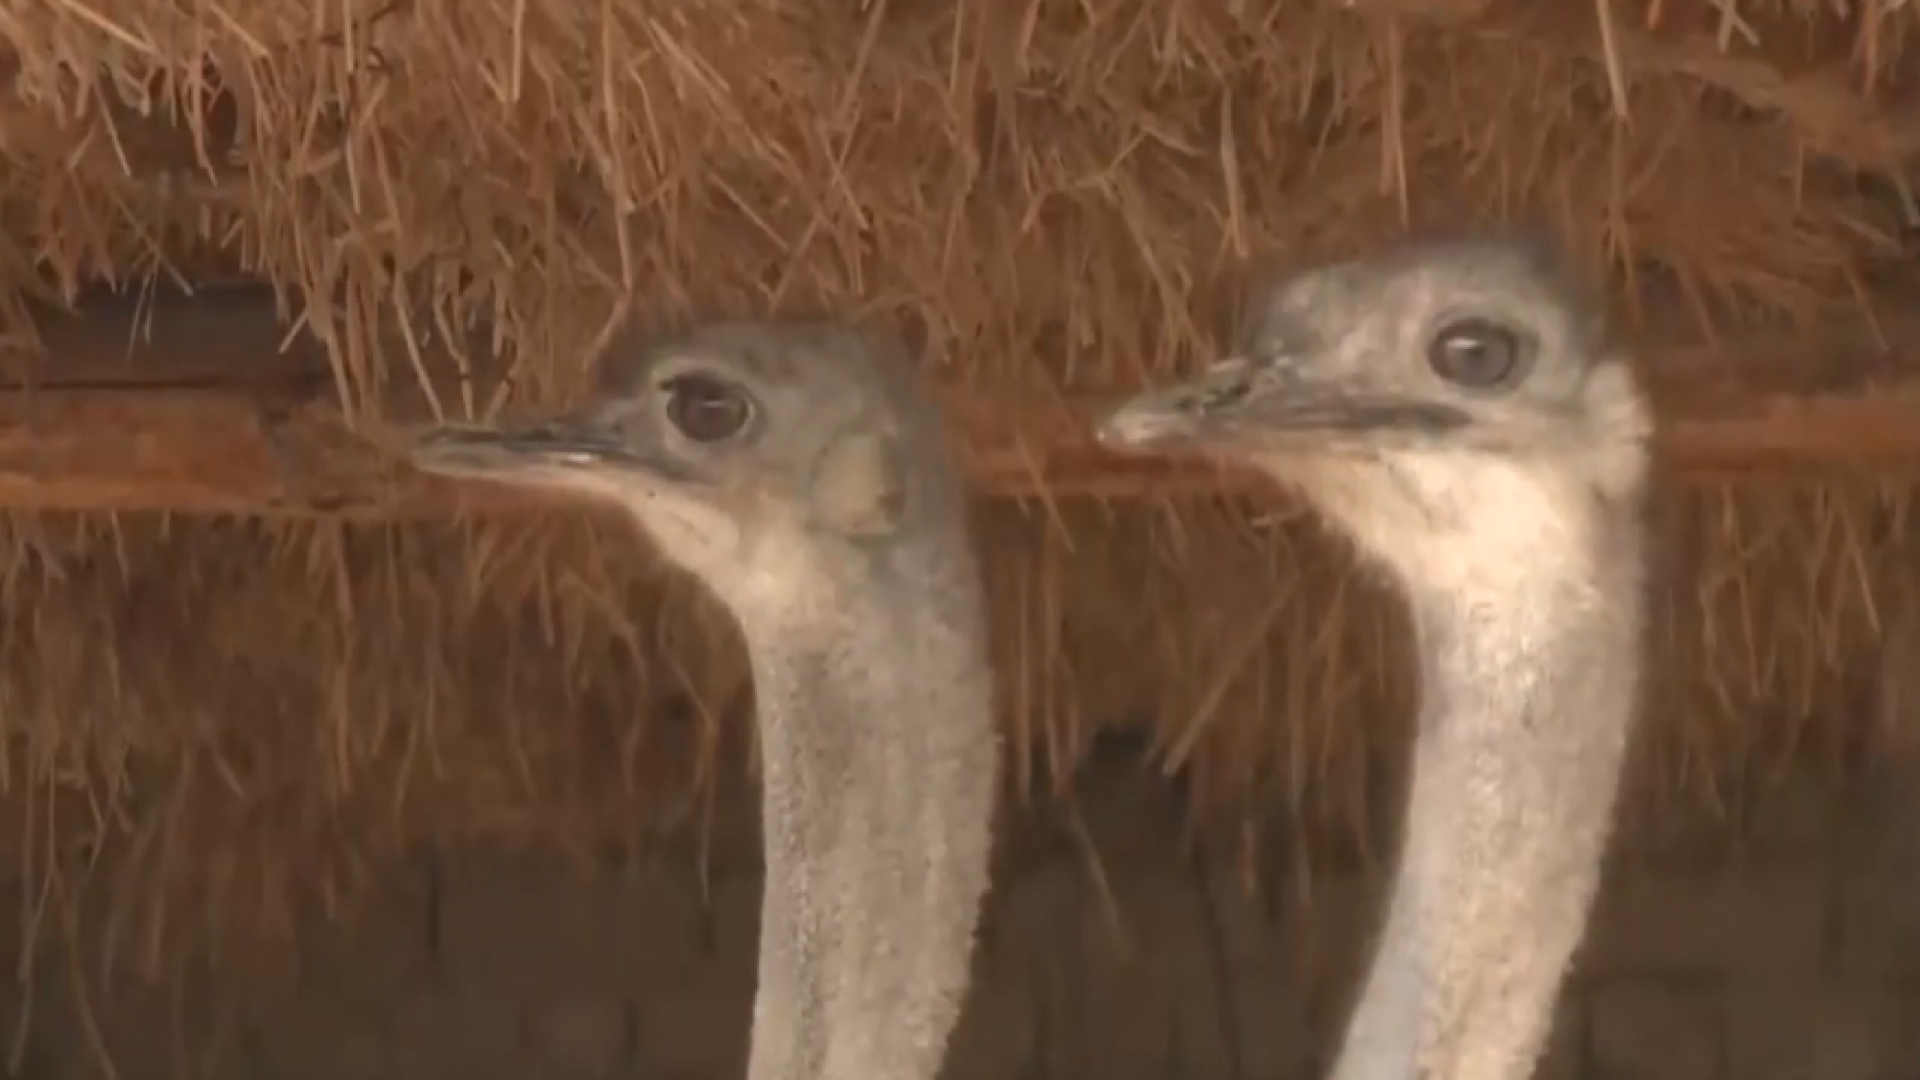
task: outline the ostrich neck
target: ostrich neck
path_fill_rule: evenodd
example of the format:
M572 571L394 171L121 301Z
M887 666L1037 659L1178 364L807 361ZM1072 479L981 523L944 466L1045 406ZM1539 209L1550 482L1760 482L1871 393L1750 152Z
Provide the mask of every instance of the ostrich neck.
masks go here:
M1549 1031L1561 981L1584 932L1608 838L1638 687L1641 614L1637 520L1558 533L1532 552L1502 551L1498 542L1476 548L1472 537L1451 537L1450 553L1492 549L1502 556L1424 586L1414 565L1399 573L1410 594L1421 666L1423 700L1402 852L1381 941L1333 1074L1336 1080L1529 1080Z
M887 595L883 604L839 597L804 614L743 621L755 683L763 774L763 831L766 874L749 1080L816 1080L823 1077L931 1080L939 1068L966 986L978 913L987 883L998 758L977 586L955 575L924 575L927 595Z

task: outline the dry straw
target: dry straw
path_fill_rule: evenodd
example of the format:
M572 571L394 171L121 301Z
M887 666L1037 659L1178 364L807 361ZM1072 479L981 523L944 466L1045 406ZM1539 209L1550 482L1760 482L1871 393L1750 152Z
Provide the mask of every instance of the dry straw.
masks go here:
M1902 175L1920 141L1913 117L1916 3L1399 3L1385 16L1328 5L1213 1L584 3L547 0L53 0L0 6L13 77L0 106L0 273L13 314L25 292L107 276L131 282L225 268L267 275L331 344L347 402L377 415L384 378L415 379L418 357L375 350L374 313L431 308L416 337L485 321L514 349L523 404L567 399L621 296L646 320L704 310L821 307L919 323L945 377L1032 395L1131 384L1192 362L1254 259L1295 263L1372 244L1411 226L1529 216L1559 229L1634 302L1662 298L1698 315L1811 317L1856 309L1915 223ZM581 516L389 526L19 515L7 522L0 647L5 800L28 930L45 932L86 893L109 929L105 964L157 973L180 948L244 949L350 900L414 844L453 836L547 844L582 856L705 819L710 782L745 743L749 692L731 627L682 580L662 572L622 525ZM1370 795L1402 739L1408 686L1398 612L1310 523L1237 502L1028 502L981 507L1015 773L1022 793L1062 789L1103 724L1150 723L1165 767L1186 770L1198 807L1319 837L1371 836ZM1857 707L1888 623L1911 605L1915 554L1902 488L1667 492L1649 782L1725 808L1796 761L1842 768L1885 741L1886 712ZM193 129L174 139L138 112Z

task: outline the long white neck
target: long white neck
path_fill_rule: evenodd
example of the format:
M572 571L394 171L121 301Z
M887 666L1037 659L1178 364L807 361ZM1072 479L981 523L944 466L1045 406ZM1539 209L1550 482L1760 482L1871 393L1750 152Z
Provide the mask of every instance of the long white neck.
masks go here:
M989 875L998 756L978 585L962 573L929 582L926 596L890 596L884 605L846 596L834 613L762 623L743 619L755 682L763 767L763 823L766 873L758 977L748 1080L934 1080L968 983L974 934Z
M1382 549L1409 593L1421 660L1423 698L1402 853L1378 950L1332 1074L1334 1080L1529 1080L1548 1035L1561 983L1585 929L1614 815L1620 773L1638 697L1643 606L1638 506L1545 493L1516 472L1480 476L1481 505L1451 520L1458 528L1399 534L1400 546Z

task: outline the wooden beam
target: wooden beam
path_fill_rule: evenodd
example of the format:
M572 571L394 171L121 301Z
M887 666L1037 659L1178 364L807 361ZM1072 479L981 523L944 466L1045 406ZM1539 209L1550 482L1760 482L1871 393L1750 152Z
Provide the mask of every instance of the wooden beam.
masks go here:
M478 485L455 485L414 474L376 438L355 430L337 407L323 348L309 336L286 337L269 298L251 290L162 303L139 325L126 300L94 305L86 318L50 317L39 326L45 349L33 373L0 384L0 508L405 517L524 505L526 496ZM1903 352L1877 347L1857 333L1805 339L1777 336L1739 348L1678 348L1656 353L1647 364L1660 421L1659 448L1665 467L1689 478L1728 479L1800 473L1920 477L1920 378L1908 360L1920 351L1920 324L1898 334ZM1041 401L948 387L942 392L964 469L982 492L997 495L1145 497L1233 492L1259 486L1260 479L1206 462L1123 458L1104 453L1089 437L1089 421L1105 397ZM420 420L422 411L403 407L399 421Z

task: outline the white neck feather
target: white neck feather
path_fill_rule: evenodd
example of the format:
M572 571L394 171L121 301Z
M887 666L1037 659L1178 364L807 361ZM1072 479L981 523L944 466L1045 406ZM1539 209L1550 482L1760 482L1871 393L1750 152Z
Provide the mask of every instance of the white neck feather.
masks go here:
M1639 506L1552 481L1504 459L1413 456L1335 464L1303 475L1296 466L1286 472L1363 551L1398 578L1411 602L1421 663L1422 701L1407 822L1385 929L1332 1076L1337 1080L1529 1080L1545 1040L1563 976L1585 929L1613 816L1619 776L1638 697L1642 611Z
M817 1080L848 1077L934 1080L968 982L974 933L988 880L999 763L977 588L951 581L927 597L894 596L877 606L846 597L831 615L805 604L767 609L810 616L745 622L760 714L766 884L749 1080Z

